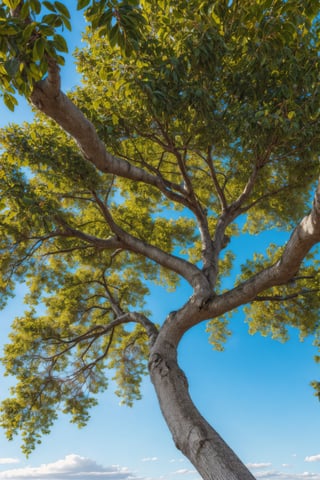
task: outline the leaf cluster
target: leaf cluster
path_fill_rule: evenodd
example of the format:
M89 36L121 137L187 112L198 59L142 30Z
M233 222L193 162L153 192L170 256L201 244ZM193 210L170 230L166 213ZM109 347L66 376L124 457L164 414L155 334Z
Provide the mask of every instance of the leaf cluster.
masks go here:
M42 79L48 68L48 59L53 58L60 65L64 64L63 54L68 52L67 44L62 32L64 28L71 31L70 14L68 9L62 2L56 1L23 0L18 1L6 0L0 8L0 87L4 102L12 112L17 104L16 93L28 97L32 90L34 83Z
M301 340L310 335L318 336L320 327L319 320L320 298L319 257L319 253L316 249L306 257L304 264L297 275L285 285L275 286L267 290L257 297L248 305L244 309L249 326L249 332L252 334L259 332L264 336L271 335L273 338L285 341L289 338L288 327L297 328L300 332L300 336ZM270 265L271 261L275 261L280 255L283 247L280 248L275 245L271 245L267 251L266 255L258 254L254 254L253 259L247 262L242 267L242 273L238 280L241 281L250 278L257 272Z

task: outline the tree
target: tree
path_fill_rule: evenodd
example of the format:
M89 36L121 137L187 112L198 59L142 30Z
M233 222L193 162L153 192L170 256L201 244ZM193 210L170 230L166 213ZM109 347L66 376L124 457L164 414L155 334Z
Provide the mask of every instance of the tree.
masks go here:
M24 452L29 453L42 434L48 433L56 417L57 405L80 425L85 424L97 393L107 387L108 368L118 383L118 393L128 405L140 397L139 386L142 376L149 371L163 414L177 447L189 458L204 479L253 479L252 475L197 410L189 396L187 379L177 363L177 349L184 332L206 320L212 343L220 350L229 334L227 318L244 305L251 331L286 339L288 325L299 328L302 336L319 334L319 263L316 247L320 239L320 187L317 180L320 132L319 59L319 1L293 0L228 1L164 0L98 1L78 0L78 8L84 10L88 23L85 47L76 54L83 81L81 87L66 95L61 91L59 67L68 48L61 29L70 27L70 13L59 1L5 0L0 5L0 76L4 102L13 110L17 92L29 98L38 113L33 124L13 125L1 131L1 304L13 293L15 282L24 281L30 289L25 301L29 309L22 318L16 318L3 360L8 373L18 378L13 396L2 403L2 424L10 438L20 430L24 439ZM264 255L250 254L232 288L226 291L224 283L236 259L232 250L232 238L245 231L255 235L273 228L293 231L286 245L271 244ZM151 282L161 283L173 291L181 278L192 287L193 295L156 325L143 305ZM320 396L320 383L313 382L316 394Z

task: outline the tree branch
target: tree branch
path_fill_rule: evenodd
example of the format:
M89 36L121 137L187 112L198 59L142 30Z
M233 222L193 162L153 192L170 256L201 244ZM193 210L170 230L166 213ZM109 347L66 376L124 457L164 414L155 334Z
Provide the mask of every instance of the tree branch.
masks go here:
M84 333L75 337L68 339L58 336L51 335L47 337L43 337L45 341L54 340L64 345L69 345L63 351L59 352L51 357L47 357L47 360L51 360L65 353L78 344L85 341L98 338L112 331L119 325L130 323L138 323L144 327L151 343L154 342L158 334L158 330L153 322L150 321L147 317L140 313L136 312L127 312L120 315L107 325L96 325Z
M214 263L213 246L209 228L207 216L198 199L194 190L186 165L186 160L187 152L186 150L183 158L180 151L173 145L172 148L172 152L177 159L178 164L185 186L183 189L189 201L189 207L196 217L200 234L202 246L202 251L203 271L211 287L213 289L216 278L213 274L214 268Z
M95 194L95 198L109 226L121 244L123 248L139 254L180 275L188 281L193 288L198 287L200 281L202 286L207 283L204 278L202 282L199 277L204 277L198 267L183 259L168 253L155 246L151 245L123 230L114 220L106 204L103 203L99 197Z
M226 210L228 206L226 198L223 190L220 185L219 181L218 181L216 172L213 163L211 152L211 147L209 147L208 150L207 156L205 160L207 164L209 167L212 180L217 193L218 198L220 202L221 208L222 211Z
M78 238L88 243L97 248L104 249L115 250L125 248L125 245L116 237L110 237L106 239L102 239L92 235L85 233L70 226L63 220L60 218L56 220L62 225L64 230L59 232L59 236L69 237L73 237Z

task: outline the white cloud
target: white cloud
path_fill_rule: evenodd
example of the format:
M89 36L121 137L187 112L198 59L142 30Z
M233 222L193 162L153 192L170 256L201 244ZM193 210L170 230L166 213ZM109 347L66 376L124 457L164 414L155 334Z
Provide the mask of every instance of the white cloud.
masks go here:
M271 480L320 480L320 473L316 473L306 472L296 474L280 472L276 471L265 471L263 472L259 472L255 473L255 477L258 479Z
M291 473L283 471L271 470L270 468L272 464L264 462L258 463L248 463L247 466L250 470L255 470L254 475L257 480L316 480L320 480L320 473L305 472L301 473ZM286 463L282 463L282 468L287 468L291 466Z
M172 472L172 474L177 475L182 475L191 474L198 473L194 470L184 469L180 469L174 472Z
M301 473L291 473L283 471L272 470L270 469L271 463L264 463L251 463L247 464L247 467L252 470L255 470L254 475L257 480L263 479L264 480L320 480L320 473L305 472ZM287 468L291 465L287 464L282 464L282 468Z
M2 457L4 458L0 458L0 465L9 464L13 464L21 462L18 460L20 459L14 458L7 457L9 458Z
M153 462L158 460L158 457L146 457L141 460L143 462Z
M320 454L318 454L311 456L307 456L305 459L306 462L313 462L320 461Z
M43 464L38 467L26 467L7 470L0 472L0 480L23 480L27 479L52 480L66 480L70 479L83 480L96 480L100 479L117 480L126 480L133 479L134 476L127 468L118 466L104 467L98 464L94 460L74 454L71 454L62 459L52 463Z
M246 465L249 469L264 468L270 467L273 464L265 462L261 462L259 463L249 463Z

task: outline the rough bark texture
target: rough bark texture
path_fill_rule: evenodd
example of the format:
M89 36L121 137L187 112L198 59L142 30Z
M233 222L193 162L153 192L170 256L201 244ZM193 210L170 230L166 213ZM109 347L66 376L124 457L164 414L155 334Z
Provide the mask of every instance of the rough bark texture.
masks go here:
M177 362L177 350L168 342L155 343L150 359L150 375L155 388L163 415L170 429L176 446L183 454L187 456L205 480L254 480L253 476L231 449L201 415L190 398L187 379Z

